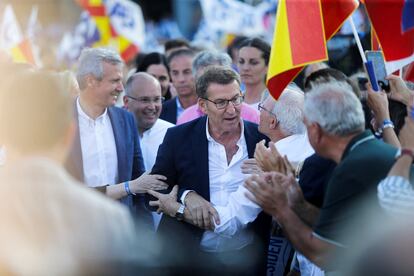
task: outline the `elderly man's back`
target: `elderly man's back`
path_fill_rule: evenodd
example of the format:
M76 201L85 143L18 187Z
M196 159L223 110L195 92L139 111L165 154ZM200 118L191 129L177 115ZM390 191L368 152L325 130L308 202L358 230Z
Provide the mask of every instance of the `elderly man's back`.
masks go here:
M131 250L134 246L134 227L129 213L120 205L77 182L59 165L49 159L43 157L26 159L18 163L8 164L0 170L0 193L2 197L0 204L0 216L2 223L0 230L0 271L6 271L11 274L36 275L50 275L65 274L69 275L92 274L110 274L119 272L128 263L134 261L131 257Z

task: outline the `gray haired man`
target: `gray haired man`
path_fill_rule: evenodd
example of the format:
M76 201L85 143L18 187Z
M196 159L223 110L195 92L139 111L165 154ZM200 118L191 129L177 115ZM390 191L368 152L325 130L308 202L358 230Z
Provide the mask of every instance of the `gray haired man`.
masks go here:
M381 213L377 198L376 188L379 181L384 177L393 164L396 151L393 147L378 140L368 131L364 131L365 121L361 104L349 87L338 83L330 83L318 86L305 96L305 123L311 145L320 156L333 160L338 164L333 172L328 184L323 205L320 210L305 202L302 195L292 188L296 186L295 179L292 174L266 173L259 177L255 176L248 180L245 185L252 194L248 197L255 201L267 212L277 219L289 239L297 250L318 266L335 270L340 269L339 265L330 263L336 250L353 246L356 237L369 230L364 226L364 221L368 216L367 208L361 208L362 204L367 205L378 213ZM302 207L302 211L299 215L293 211L299 203Z
M68 171L77 179L84 182L90 187L98 188L113 199L120 199L126 204L138 212L141 206L140 197L136 197L136 193L145 193L147 189L158 189L163 187L163 182L158 179L165 179L159 176L140 175L145 171L134 117L131 113L114 106L118 97L123 90L122 77L122 70L123 62L118 54L112 50L100 48L83 50L79 59L78 71L76 75L80 89L80 95L76 100L75 109L78 131L67 164Z

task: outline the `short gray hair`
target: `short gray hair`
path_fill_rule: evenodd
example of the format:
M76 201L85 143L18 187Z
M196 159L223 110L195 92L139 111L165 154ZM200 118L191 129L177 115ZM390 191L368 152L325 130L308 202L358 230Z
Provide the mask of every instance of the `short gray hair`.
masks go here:
M229 55L225 53L223 53L216 51L212 51L206 50L208 51L203 51L197 54L194 58L192 64L192 72L195 77L199 69L214 65L231 67L232 63L232 61Z
M97 80L102 80L103 76L103 61L114 65L123 64L122 60L118 53L113 50L105 48L86 48L82 50L78 63L78 69L76 74L76 78L78 82L79 86L81 90L85 88L84 80L87 75L92 74Z
M275 103L272 111L278 119L279 126L284 133L289 135L300 134L305 133L305 126L303 122L304 112L304 93L299 90L295 90L286 88L279 98Z
M337 136L345 136L363 131L365 126L365 120L362 106L356 95L352 91L349 85L341 82L332 82L319 85L309 91L305 96L305 116L308 121L318 123L323 130L329 134Z
M207 98L207 90L210 84L214 83L224 85L229 84L235 81L240 85L240 79L238 74L232 69L228 67L218 66L210 66L207 70L201 77L197 79L196 84L196 92L199 98Z

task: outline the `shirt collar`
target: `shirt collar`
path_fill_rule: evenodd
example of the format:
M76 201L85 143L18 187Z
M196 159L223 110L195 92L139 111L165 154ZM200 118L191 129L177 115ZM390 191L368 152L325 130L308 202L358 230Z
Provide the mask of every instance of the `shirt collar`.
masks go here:
M78 114L83 118L89 120L93 121L97 121L107 116L107 111L108 109L106 107L103 113L95 119L95 120L88 116L83 110L80 104L80 99L78 96L76 102Z
M156 127L158 122L159 122L159 120L158 118L152 127L148 129L143 132L143 136L141 137L148 136L150 135L152 130Z
M178 95L176 98L176 102L177 108L178 110L182 110L183 108L179 100Z
M240 138L238 140L237 145L241 144L242 140L244 140L244 124L242 118L240 118L241 130L240 134ZM207 115L206 126L206 136L208 141L211 142L216 142L212 136L210 135L208 125L209 119Z
M341 160L342 160L354 149L359 145L369 140L374 140L375 138L370 130L366 130L362 132L353 137L349 143L348 144L342 156Z

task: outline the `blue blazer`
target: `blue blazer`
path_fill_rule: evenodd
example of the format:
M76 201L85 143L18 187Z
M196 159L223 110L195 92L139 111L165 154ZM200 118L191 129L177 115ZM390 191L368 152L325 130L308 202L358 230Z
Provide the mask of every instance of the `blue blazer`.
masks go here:
M138 134L134 117L132 114L118 107L108 107L108 114L112 124L117 152L118 164L118 181L121 182L128 181L137 178L145 171L141 149L140 147ZM83 183L84 180L82 154L80 139L78 116L77 108L75 104L76 133L72 147L65 165L66 168L71 175Z
M176 99L175 97L171 99L164 102L162 106L162 111L159 118L169 122L173 124L176 124L177 120L177 108Z
M210 201L208 155L208 143L206 135L206 115L187 123L168 129L163 142L159 148L156 160L152 170L152 174L161 174L166 176L170 188L177 184L180 186L179 198L184 190L193 190L208 201ZM173 255L177 255L177 247L183 248L182 255L189 257L196 256L202 235L204 230L184 222L179 222L175 219L164 214L158 230L166 245L172 247ZM271 217L261 213L256 220L250 227L255 232L260 244L258 253L267 256L267 247L269 239ZM267 138L258 132L258 127L256 124L244 121L244 131L249 157L252 158L254 154L256 143Z

